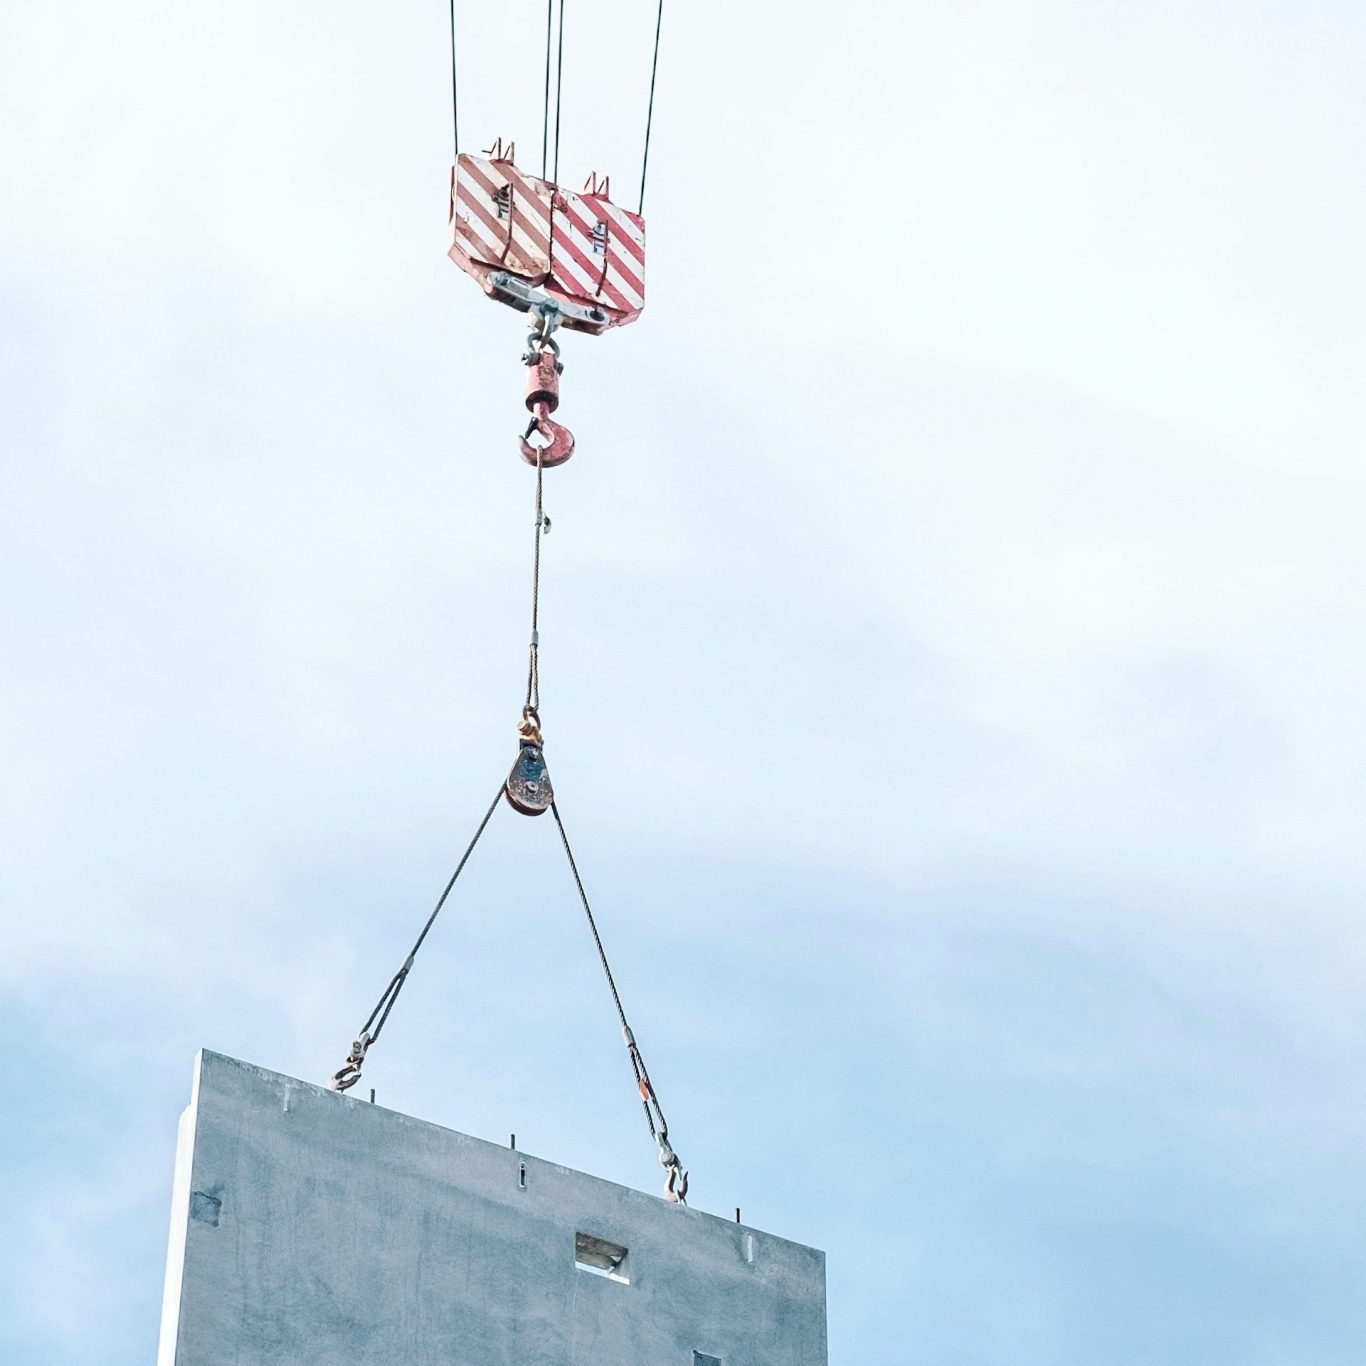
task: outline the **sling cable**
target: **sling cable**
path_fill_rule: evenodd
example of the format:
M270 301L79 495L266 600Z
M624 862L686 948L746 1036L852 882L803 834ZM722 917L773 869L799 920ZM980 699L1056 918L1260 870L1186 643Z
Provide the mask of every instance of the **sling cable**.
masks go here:
M353 1088L411 973L418 954L500 802L531 818L551 812L615 1008L649 1130L666 1173L665 1199L685 1204L689 1177L672 1145L665 1116L627 1017L561 815L545 759L540 711L539 606L542 539L551 527L543 506L543 473L568 461L575 449L574 436L551 416L558 408L562 365L556 332L562 329L596 335L637 320L644 306L645 223L643 213L663 4L658 0L637 209L630 212L611 201L610 179L593 174L579 193L559 184L565 0L547 0L541 170L539 177L517 168L515 144L499 139L479 156L460 150L455 3L450 1L452 119L455 153L449 192L450 257L492 299L528 314L532 327L522 361L527 370L525 404L531 419L517 442L522 459L535 470L531 613L526 690L517 729L517 754L408 954L387 985L329 1085L338 1092Z

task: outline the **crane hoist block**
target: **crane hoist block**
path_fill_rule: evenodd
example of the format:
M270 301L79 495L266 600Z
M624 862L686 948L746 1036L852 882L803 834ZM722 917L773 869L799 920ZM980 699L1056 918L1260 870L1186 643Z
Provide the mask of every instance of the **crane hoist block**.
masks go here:
M581 194L520 171L506 156L479 157L462 153L452 169L449 210L451 259L475 279L489 296L522 311L549 302L560 311L564 327L596 334L635 321L644 307L645 225L643 217L615 205L595 176Z

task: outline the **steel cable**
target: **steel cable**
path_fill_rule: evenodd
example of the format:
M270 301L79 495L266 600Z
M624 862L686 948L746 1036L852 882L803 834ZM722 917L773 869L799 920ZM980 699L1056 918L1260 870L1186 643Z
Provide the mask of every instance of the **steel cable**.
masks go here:
M500 784L496 794L438 899L408 955L385 989L352 1046L346 1062L332 1078L333 1089L346 1090L360 1079L361 1068L369 1048L377 1041L414 964L415 958L451 893L504 794L504 785Z
M653 54L642 165L638 213L643 214L644 196L652 127L653 106L654 102L662 20L663 0L659 0L657 12L657 20Z
M458 126L458 90L456 48L455 7L454 0L450 0L449 10L450 20L451 89L453 129L453 139L456 159L458 159L460 146Z
M552 800L550 807L620 1022L624 1041L627 1046L651 1137L660 1146L660 1162L670 1174L665 1191L678 1202L686 1203L688 1177L670 1143L667 1122L627 1018L602 939L556 801Z
M547 175L547 165L551 68L553 0L547 0L546 44L545 51L545 78L543 108L542 162L541 176L544 180Z
M541 546L542 538L549 524L543 510L543 477L542 448L537 447L535 502L535 527L533 569L531 625L526 693L524 707L538 714L540 701L539 684L539 601Z
M559 12L558 51L556 66L555 127L553 172L552 179L554 184L559 185L559 164L563 59L564 13L564 0L560 0Z

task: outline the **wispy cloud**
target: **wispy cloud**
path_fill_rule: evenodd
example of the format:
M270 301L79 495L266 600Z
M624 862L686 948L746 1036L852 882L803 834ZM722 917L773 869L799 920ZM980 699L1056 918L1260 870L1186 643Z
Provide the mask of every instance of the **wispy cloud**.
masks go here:
M563 416L581 452L548 480L543 649L549 755L610 948L702 1202L829 1248L835 1361L1356 1363L1360 1358L1363 887L1362 552L1362 22L1355 10L1257 5L1231 18L1208 7L809 13L690 7L670 20L651 182L651 308L629 333L567 345ZM448 134L440 14L140 4L6 14L0 116L10 198L3 228L0 513L3 991L18 1072L4 1116L3 1279L16 1290L0 1344L41 1362L144 1361L154 1339L174 1124L201 1043L316 1079L329 1073L423 916L511 755L526 629L531 485L512 448L520 411L520 324L482 301L441 255ZM384 1102L638 1184L656 1180L603 989L549 830L499 815L370 1068ZM565 164L631 184L648 28L573 25ZM536 86L487 61L519 14L469 16L467 135L539 140Z

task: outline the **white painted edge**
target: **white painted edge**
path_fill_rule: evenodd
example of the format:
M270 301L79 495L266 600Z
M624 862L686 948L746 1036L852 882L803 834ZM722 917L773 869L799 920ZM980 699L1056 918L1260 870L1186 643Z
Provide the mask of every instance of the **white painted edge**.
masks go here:
M178 1128L159 1344L156 1366L175 1366L188 1226L197 1112L203 1050L196 1055L190 1101L180 1118Z

